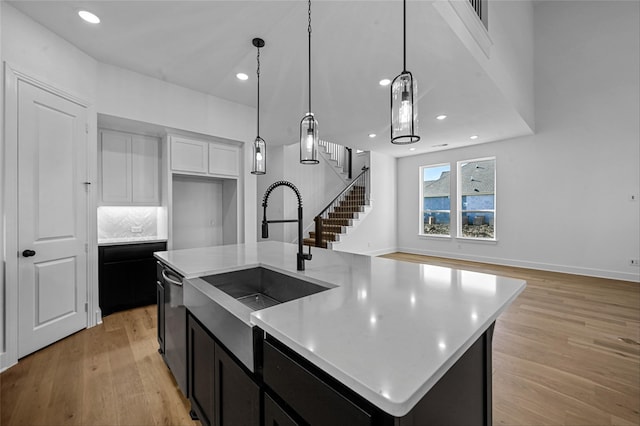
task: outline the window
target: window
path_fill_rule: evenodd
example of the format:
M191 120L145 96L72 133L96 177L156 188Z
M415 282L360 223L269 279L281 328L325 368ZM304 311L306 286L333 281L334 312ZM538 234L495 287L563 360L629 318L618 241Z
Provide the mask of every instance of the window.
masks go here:
M425 235L439 235L450 236L450 170L451 168L449 164L441 164L439 165L424 166L420 168L421 184L421 223L420 234Z
M495 213L496 197L495 193L496 175L496 159L492 157L458 162L457 174L458 178L457 190L458 194L458 228L457 233L458 237L495 240Z

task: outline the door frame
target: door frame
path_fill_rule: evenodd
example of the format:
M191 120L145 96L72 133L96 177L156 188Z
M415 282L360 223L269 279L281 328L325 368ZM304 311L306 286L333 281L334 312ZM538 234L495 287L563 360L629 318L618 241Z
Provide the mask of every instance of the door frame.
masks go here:
M9 63L4 62L4 104L5 108L4 153L4 205L5 279L5 290L4 309L5 313L4 334L4 348L2 348L2 332L0 328L0 373L18 362L18 293L18 258L19 254L18 237L18 85L20 81L30 84L84 107L87 111L87 182L96 182L96 162L89 160L97 158L96 143L96 108L84 99L18 70ZM87 222L87 301L88 305L87 328L94 327L101 317L99 310L97 284L97 221L96 214L91 215L92 207L95 212L96 201L96 185L89 185L86 208ZM97 315L90 315L94 311Z

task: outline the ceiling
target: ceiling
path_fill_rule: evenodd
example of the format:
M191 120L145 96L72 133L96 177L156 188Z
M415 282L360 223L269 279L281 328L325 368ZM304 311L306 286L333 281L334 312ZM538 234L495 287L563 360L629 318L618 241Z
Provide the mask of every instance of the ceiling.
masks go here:
M407 67L419 81L419 132L422 141L409 146L396 146L389 142L389 88L377 84L383 78L393 79L402 69L402 4L398 1L337 1L315 0L312 4L312 110L319 121L320 138L359 149L377 151L398 157L504 139L530 133L530 129L435 9L431 1L412 1L407 4ZM256 49L250 42L255 37L262 37L267 44L261 51L261 136L271 145L291 144L297 142L299 122L307 110L307 3L303 1L23 1L9 3L97 60L215 96L256 107ZM77 13L82 7L100 16L101 23L93 26L79 19ZM240 71L251 77L243 82L234 77ZM434 118L445 113L449 118L439 121ZM472 135L479 135L477 140L468 139Z

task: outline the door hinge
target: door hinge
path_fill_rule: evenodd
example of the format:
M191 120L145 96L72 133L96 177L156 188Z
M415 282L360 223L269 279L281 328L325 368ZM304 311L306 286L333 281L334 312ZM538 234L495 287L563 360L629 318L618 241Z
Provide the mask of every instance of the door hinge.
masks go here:
M88 305L87 301L84 305L85 311L86 312L88 312Z
M84 246L85 253L88 253L88 243L85 243Z
M85 123L85 133L87 133L88 135L89 131L89 124L87 123Z

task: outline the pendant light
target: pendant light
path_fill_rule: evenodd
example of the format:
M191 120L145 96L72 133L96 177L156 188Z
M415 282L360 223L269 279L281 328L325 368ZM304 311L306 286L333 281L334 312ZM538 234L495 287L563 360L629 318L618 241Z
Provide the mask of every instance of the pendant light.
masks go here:
M260 48L265 46L264 40L260 38L254 38L252 41L253 46L257 47L257 134L253 146L253 164L251 173L257 175L264 175L266 172L266 143L260 136Z
M417 142L421 139L417 134L418 117L417 108L417 82L406 68L406 0L403 0L403 72L393 80L391 87L391 142L395 144L409 144Z
M318 164L317 154L318 140L318 123L313 114L311 108L311 22L311 0L308 0L308 64L309 86L309 107L307 112L301 121L300 126L300 164Z

